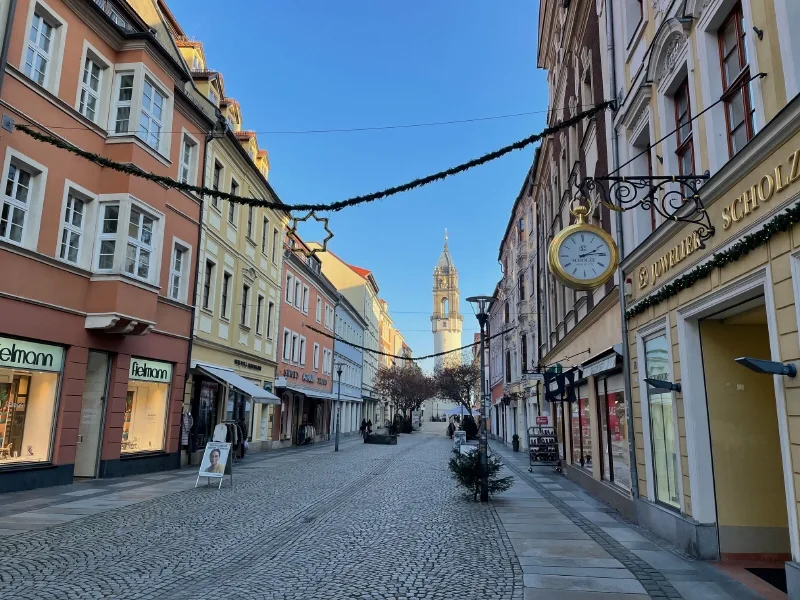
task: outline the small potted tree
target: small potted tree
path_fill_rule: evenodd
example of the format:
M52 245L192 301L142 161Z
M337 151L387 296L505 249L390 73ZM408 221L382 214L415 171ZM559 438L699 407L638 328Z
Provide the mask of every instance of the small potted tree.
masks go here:
M519 435L515 433L512 437L512 448L514 452L518 452L520 448L520 439Z

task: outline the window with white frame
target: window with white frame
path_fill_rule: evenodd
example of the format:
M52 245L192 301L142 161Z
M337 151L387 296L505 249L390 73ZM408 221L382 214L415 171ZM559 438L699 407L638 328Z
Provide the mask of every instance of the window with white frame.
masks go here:
M118 73L116 77L115 89L114 115L114 132L118 134L128 134L131 130L130 122L133 96L134 82L134 73Z
M268 238L269 222L267 217L263 217L262 227L261 246L261 251L264 256L268 255L267 254Z
M307 315L309 308L309 289L307 286L303 286L302 299L302 312Z
M284 361L289 361L291 358L291 349L290 345L291 341L291 331L287 329L284 329L282 342L283 348L282 357Z
M252 205L248 205L247 229L247 237L252 239L253 235L253 220L254 208Z
M257 298L256 313L256 326L255 330L257 335L261 335L262 315L263 311L264 297L260 293Z
M103 75L103 67L91 57L87 56L85 60L81 80L81 85L79 103L79 112L91 121L96 122L98 117L101 82Z
M244 327L249 326L249 317L248 304L249 300L250 286L244 284L242 288L241 306L240 319L240 325Z
M299 361L301 366L304 366L306 362L306 338L300 335L299 348Z
M292 302L294 291L294 279L291 273L287 273L286 280L286 290L285 299L288 304L292 304Z
M149 280L151 275L151 258L154 249L153 245L154 221L153 217L136 207L132 207L130 213L124 269L127 273L143 280Z
M273 228L273 235L272 258L272 262L277 265L277 254L279 246L280 240L279 236L279 232L277 228Z
M179 179L182 183L193 184L195 179L195 175L197 156L197 144L189 135L184 134L181 147L179 174Z
M221 294L221 312L220 316L225 319L229 319L229 295L231 275L230 273L224 272L223 274L223 278Z
M143 87L139 131L139 137L152 148L159 151L161 147L161 134L164 123L164 113L166 101L166 95L157 88L149 78L145 78Z
M117 204L103 204L101 208L99 220L98 249L96 266L96 270L101 271L109 271L113 270L115 261L117 236L118 230L120 211L120 206Z
M292 342L291 340L292 348L292 360L295 364L299 362L299 336L296 332L292 332Z
M175 242L173 249L170 272L169 297L176 301L180 301L184 300L186 296L189 263L189 249L181 243Z
M34 13L29 34L25 58L24 74L39 84L46 87L50 70L52 66L54 45L54 27L42 13L38 7Z
M228 222L235 227L237 226L236 219L236 204L230 200L228 203ZM237 181L233 178L231 179L230 194L233 195L238 195L239 185Z
M70 191L67 196L67 198L59 243L59 257L63 260L75 264L79 264L82 243L84 232L86 205L85 201Z
M294 298L294 305L298 310L302 310L302 284L299 279L295 279Z
M215 160L214 163L212 183L212 186L215 191L220 191L220 184L223 170L223 166L219 162ZM219 198L216 197L212 197L211 202L213 207L219 210Z
M205 268L202 297L202 307L207 310L211 310L211 303L213 300L213 291L215 268L215 264L211 261L207 259Z
M314 343L313 350L313 370L319 370L319 356L320 346L318 343Z
M0 239L4 239L15 243L22 244L25 225L30 205L33 174L32 172L12 162L9 166L7 174L5 191L0 209Z
M322 317L322 298L319 296L317 296L316 311L316 321L317 323L321 323Z
M265 336L271 340L272 334L272 326L274 310L274 304L271 300L268 304L266 328Z

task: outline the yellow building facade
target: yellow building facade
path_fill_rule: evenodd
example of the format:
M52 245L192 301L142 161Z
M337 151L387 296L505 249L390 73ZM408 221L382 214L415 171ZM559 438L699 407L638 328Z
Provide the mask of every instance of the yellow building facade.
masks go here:
M800 53L788 27L800 16L798 3L784 0L747 0L740 2L690 0L686 2L645 2L641 14L623 10L616 18L616 58L623 99L613 123L619 138L621 175L685 175L709 172L699 192L714 232L703 244L700 224L663 219L660 214L639 208L625 213L625 304L637 475L635 499L638 522L685 550L704 559L785 561L789 598L800 598L798 506L800 479L800 378L754 371L735 359L773 360L773 366L796 364L800 358L798 299L800 286L800 186L800 104L797 73ZM691 198L673 213L682 219L697 213Z

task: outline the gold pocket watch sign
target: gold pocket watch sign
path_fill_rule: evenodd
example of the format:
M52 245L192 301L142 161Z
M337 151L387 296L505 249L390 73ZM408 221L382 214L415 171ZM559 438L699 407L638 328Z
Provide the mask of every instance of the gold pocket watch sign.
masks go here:
M550 270L565 286L577 290L591 290L600 287L613 276L618 264L618 249L612 237L602 229L586 222L586 215L590 213L592 208L581 204L569 210L577 219L576 223L560 231L551 242L548 255Z

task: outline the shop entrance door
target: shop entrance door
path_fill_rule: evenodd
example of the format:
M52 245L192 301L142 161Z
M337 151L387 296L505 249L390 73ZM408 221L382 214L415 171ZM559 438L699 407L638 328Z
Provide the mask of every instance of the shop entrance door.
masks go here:
M108 354L101 352L89 351L82 400L81 416L78 431L78 439L74 470L74 477L80 477L93 478L97 476L99 453L106 405L110 359Z
M737 364L734 359L742 356L771 360L771 351L766 309L762 297L700 321L700 333L707 402L720 555L723 560L777 560L781 569L783 560L791 560L789 526L778 420L773 377L759 374Z

